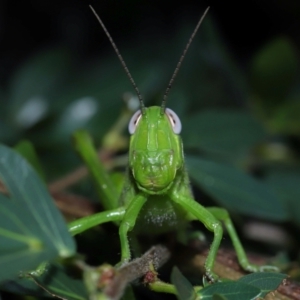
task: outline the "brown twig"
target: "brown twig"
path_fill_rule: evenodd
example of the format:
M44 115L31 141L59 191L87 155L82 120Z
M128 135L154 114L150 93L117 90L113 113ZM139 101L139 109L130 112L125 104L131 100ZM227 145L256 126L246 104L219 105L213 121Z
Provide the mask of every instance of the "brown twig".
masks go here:
M163 265L170 257L170 253L168 249L162 245L154 246L139 258L137 258L117 268L107 264L104 264L98 267L91 267L81 260L75 262L78 268L82 270L85 278L91 298L97 299L102 292L108 300L117 300L121 298L127 285L151 271L153 267L157 269Z
M74 185L83 179L88 175L88 171L86 167L85 166L81 166L76 169L72 171L60 178L48 184L48 188L50 192L54 194L65 190L70 187ZM107 149L103 148L98 151L99 160L100 159L104 164L108 162L114 154L114 151Z
M88 171L86 167L85 166L81 166L67 174L60 178L48 184L48 188L51 193L57 193L65 190L69 187L74 185L83 179L88 175Z
M56 205L59 209L66 217L67 219L70 218L73 220L75 218L80 218L91 215L97 212L98 210L95 204L90 200L88 198L69 193L62 192L60 193L52 194L52 196L54 200Z
M104 293L112 300L116 300L120 298L123 293L126 286L131 282L145 275L150 269L152 264L156 270L163 265L170 257L170 253L168 249L164 246L158 245L159 246L154 246L149 250L142 256L129 262L129 263L120 267L117 274L108 286L104 289Z
M8 194L8 192L6 188L2 182L0 180L0 193L4 194Z

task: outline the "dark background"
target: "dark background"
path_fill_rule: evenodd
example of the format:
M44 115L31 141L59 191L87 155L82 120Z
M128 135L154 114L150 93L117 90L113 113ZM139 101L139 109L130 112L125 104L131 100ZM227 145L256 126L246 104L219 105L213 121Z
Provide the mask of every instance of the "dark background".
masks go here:
M23 61L40 50L51 45L59 43L66 45L82 59L88 59L92 56L100 56L107 51L111 51L107 40L88 7L88 3L92 4L104 22L121 49L128 45L134 52L137 45L146 41L153 43L162 39L168 40L175 36L176 32L188 24L191 26L196 23L199 17L207 6L211 6L209 16L215 20L217 28L232 56L236 58L240 64L245 65L253 53L266 42L276 36L281 35L287 36L299 46L300 1L250 1L246 2L228 1L182 1L177 5L172 1L74 1L0 1L0 83L5 86L14 72ZM166 53L170 53L173 49L165 48ZM146 52L138 54L146 56L150 54ZM152 55L159 57L160 53L156 53Z

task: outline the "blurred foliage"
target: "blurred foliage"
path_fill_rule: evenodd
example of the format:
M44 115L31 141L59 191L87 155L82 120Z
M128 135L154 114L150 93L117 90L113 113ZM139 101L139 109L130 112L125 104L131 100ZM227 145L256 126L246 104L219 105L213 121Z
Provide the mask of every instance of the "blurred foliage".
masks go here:
M285 277L283 274L265 273L255 274L251 274L243 277L235 282L224 282L213 285L208 286L199 291L199 294L201 294L202 299L210 299L215 300L215 296L222 296L221 300L222 299L226 300L237 300L241 299L248 300L257 299L258 297L263 298L271 291L277 288L277 287Z
M299 41L283 34L273 34L247 52L247 62L228 51L233 44L229 34L224 34L212 12L205 20L189 51L168 98L168 106L176 111L183 124L182 136L190 174L197 197L210 205L218 204L230 209L238 227L240 215L272 222L279 222L284 233L290 232L291 244L282 244L277 240L281 250L290 254L293 259L299 256L299 239L297 234L299 230L300 196L300 94ZM90 132L99 147L108 131L120 117L125 105L121 100L126 92L134 92L112 49L96 56L93 49L91 58L80 57L80 52L86 51L84 40L79 43L56 43L37 50L13 68L13 72L0 83L0 142L12 146L31 163L46 182L56 179L75 169L80 163L72 147L71 136L74 131L83 128ZM121 52L148 105L159 104L177 61L192 30L194 21L182 23L179 30L173 30L162 38L142 38L136 41L128 38L127 43L121 39ZM104 260L96 251L107 254L97 246L94 253L87 249L94 241L95 233L78 238L79 248L98 263ZM97 197L88 180L73 190L92 199ZM96 21L91 21L96 38L103 39L103 44L97 45L97 51L109 44ZM113 25L112 36L125 34L119 23ZM1 69L5 69L5 60L0 60ZM267 251L274 253L272 245ZM104 243L110 237L102 237ZM131 21L124 25L128 29ZM135 34L139 29L133 28Z

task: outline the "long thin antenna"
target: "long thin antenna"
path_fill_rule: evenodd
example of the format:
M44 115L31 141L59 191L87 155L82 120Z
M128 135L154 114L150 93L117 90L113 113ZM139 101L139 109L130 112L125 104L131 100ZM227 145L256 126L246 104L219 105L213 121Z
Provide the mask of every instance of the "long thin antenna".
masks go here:
M161 114L164 114L166 106L167 97L169 92L171 88L175 78L178 72L188 50L192 42L194 37L196 34L206 15L207 14L210 7L207 7L207 8L201 17L196 26L186 45L186 46L180 58L173 74L170 81L164 94L163 101L161 107Z
M128 68L124 60L117 47L107 29L102 21L99 16L91 5L89 5L90 8L100 24L108 38L120 61L127 75L137 94L140 104L141 111L144 116L145 112L145 108L142 97L138 88L135 82L132 77L131 73L130 73Z

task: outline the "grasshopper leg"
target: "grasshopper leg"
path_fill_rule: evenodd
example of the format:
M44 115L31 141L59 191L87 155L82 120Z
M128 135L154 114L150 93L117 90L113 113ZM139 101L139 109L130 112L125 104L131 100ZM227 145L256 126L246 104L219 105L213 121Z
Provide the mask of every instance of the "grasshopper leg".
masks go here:
M130 248L128 238L128 232L132 230L133 229L140 211L145 202L146 202L147 198L144 194L140 193L139 193L131 201L126 209L126 212L123 218L119 228L119 233L121 245L121 265L124 263L128 262L130 260L131 256Z
M180 205L188 212L195 216L195 218L205 225L206 228L214 233L214 238L209 251L205 264L205 274L209 280L214 281L218 280L218 276L213 272L214 263L216 256L223 234L223 230L221 222L209 211L204 207L198 203L193 199L188 197L182 196L178 193L173 193L172 200Z
M125 214L125 207L120 207L116 209L109 210L91 215L86 217L81 218L69 223L68 226L69 227L69 231L73 236L93 227L104 223L116 221L115 222L121 221L123 217Z
M224 223L224 225L231 239L237 255L238 260L243 269L250 272L276 271L278 271L278 267L263 265L265 266L260 266L253 264L250 263L248 259L244 249L240 241L235 229L228 212L226 209L217 207L209 207L207 208L206 208L215 218Z

